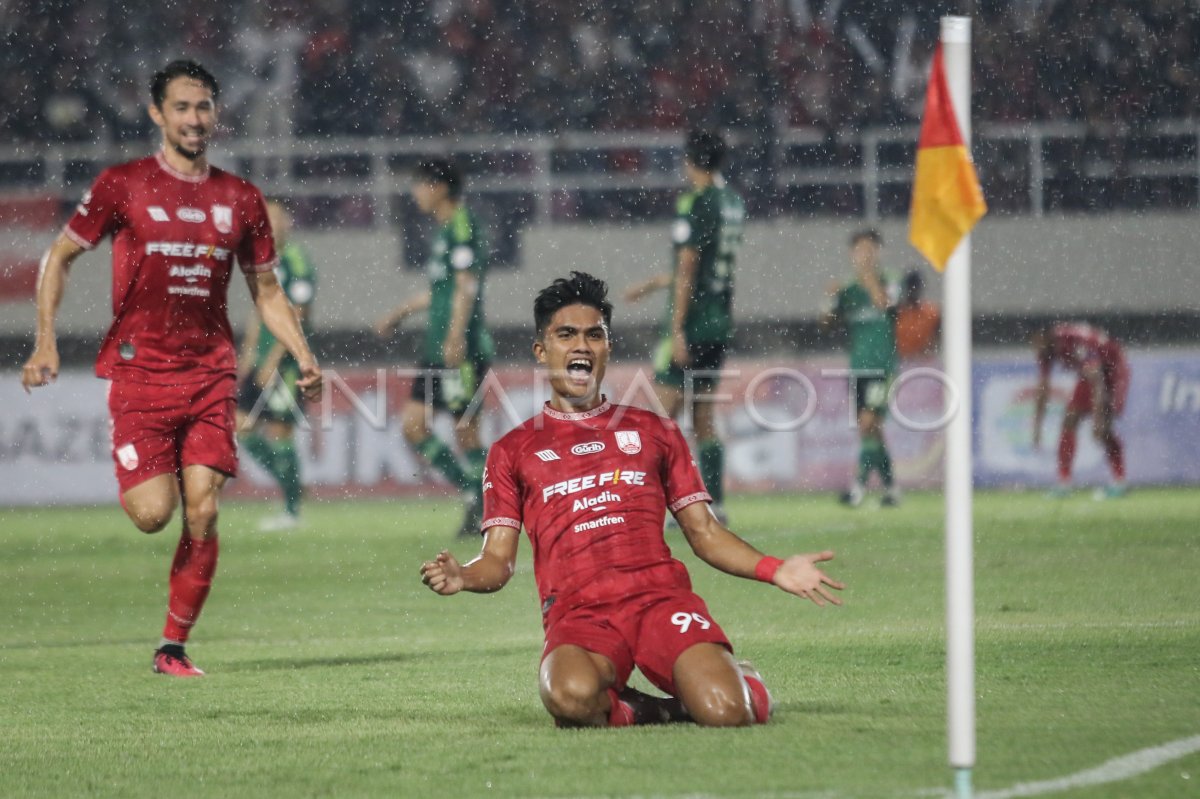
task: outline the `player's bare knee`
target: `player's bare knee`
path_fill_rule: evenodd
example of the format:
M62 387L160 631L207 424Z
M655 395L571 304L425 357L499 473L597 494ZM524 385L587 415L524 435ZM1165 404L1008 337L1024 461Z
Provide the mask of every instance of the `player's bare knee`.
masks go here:
M129 515L135 526L143 533L150 534L159 532L168 525L173 515L173 510L155 512L140 509L136 511L131 511Z
M697 724L704 726L722 727L747 726L754 722L754 714L743 691L731 692L715 687L703 692L699 698L695 698L687 704L687 709Z
M185 513L189 530L194 535L207 531L215 527L218 514L218 506L216 494L202 496L195 500L189 500L186 505Z
M543 682L541 689L541 698L548 712L558 720L573 723L588 723L597 713L601 690L595 680L581 675L567 675Z
M174 514L175 503L169 499L159 500L142 501L135 504L126 504L127 514L136 527L143 533L150 534L159 532L169 524Z

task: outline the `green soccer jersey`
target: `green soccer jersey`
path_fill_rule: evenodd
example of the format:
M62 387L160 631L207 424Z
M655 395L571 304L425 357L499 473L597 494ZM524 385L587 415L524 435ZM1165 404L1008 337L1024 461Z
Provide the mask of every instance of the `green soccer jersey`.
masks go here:
M690 343L727 343L732 335L733 272L738 250L742 241L745 212L744 202L737 193L723 185L711 185L701 190L684 193L678 200L672 232L674 263L678 263L678 252L685 247L695 249L699 256L691 298L685 320L684 333ZM672 282L671 300L668 304L666 326L669 335L674 293L674 278Z
M476 278L478 290L471 310L466 333L467 360L478 363L489 363L495 351L490 334L484 327L483 312L484 281L488 263L488 249L476 216L464 206L458 206L450 220L437 231L426 265L431 297L425 341L425 362L432 366L444 366L443 346L451 325L456 278L458 271L467 270Z
M316 275L311 263L303 249L297 244L288 242L279 254L279 261L274 271L286 295L294 306L301 309L308 309L315 295ZM266 359L277 340L266 325L260 322L255 357L255 369L259 368ZM279 370L282 375L298 371L298 365L289 352L280 363ZM307 316L304 326L307 333Z
M894 313L891 309L881 310L875 306L866 288L856 281L845 286L838 291L835 300L835 313L847 328L850 348L850 368L854 370L882 370L887 378L893 375L897 364L897 356ZM890 304L894 305L898 295L898 284L886 273L879 277Z

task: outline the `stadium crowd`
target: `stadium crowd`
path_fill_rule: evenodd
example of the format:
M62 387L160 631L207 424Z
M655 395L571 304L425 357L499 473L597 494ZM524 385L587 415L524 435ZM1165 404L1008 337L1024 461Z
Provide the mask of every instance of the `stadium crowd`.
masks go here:
M216 5L150 4L139 7L137 25L118 0L19 0L7 8L0 59L0 142L93 141L101 131L115 141L147 138L152 129L143 107L144 84L154 65L183 54L208 64L223 80L224 123L239 135L386 135L641 129L681 130L695 124L764 129L775 125L812 126L834 134L917 119L925 73L939 15L960 11L962 4L948 0L653 0L613 0L584 4L539 0L275 0L269 4L235 0ZM976 0L976 94L979 119L1012 122L1067 119L1115 123L1196 115L1200 101L1200 7L1188 0Z

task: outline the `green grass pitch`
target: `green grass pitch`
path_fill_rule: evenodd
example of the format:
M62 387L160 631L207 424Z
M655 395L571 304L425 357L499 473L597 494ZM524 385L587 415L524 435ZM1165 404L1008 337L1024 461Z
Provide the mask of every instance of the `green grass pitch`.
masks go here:
M820 609L769 587L720 574L694 560L677 531L668 538L739 652L759 665L779 704L772 724L742 731L684 727L556 731L539 703L535 679L542 635L526 540L517 577L498 595L438 598L418 583L418 563L447 544L459 515L449 499L311 504L306 529L282 535L251 532L265 505L228 505L223 509L221 561L214 590L189 650L209 677L185 682L151 674L150 659L165 608L165 579L179 524L153 538L136 533L117 508L0 511L0 796L223 797L599 797L603 796L850 797L931 796L951 784L945 741L942 504L936 495L912 495L900 510L838 508L828 496L739 497L729 503L735 529L763 550L778 555L829 547L838 552L828 571L849 584L844 607ZM974 784L981 793L1076 774L1136 751L1200 734L1200 490L1137 490L1123 500L1097 503L1082 495L1058 502L1030 493L980 493L976 498L978 758ZM1193 753L1124 780L1050 794L1075 799L1200 796L1200 754ZM478 548L455 542L449 548L466 558Z

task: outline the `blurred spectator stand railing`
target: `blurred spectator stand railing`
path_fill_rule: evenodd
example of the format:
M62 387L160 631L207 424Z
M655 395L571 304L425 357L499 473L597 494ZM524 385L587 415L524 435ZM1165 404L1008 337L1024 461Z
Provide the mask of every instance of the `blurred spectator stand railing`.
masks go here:
M291 200L300 225L312 228L400 226L407 231L419 222L407 195L411 165L424 156L447 155L462 163L469 177L468 191L501 235L529 224L588 222L641 223L669 218L682 185L680 134L657 132L612 132L551 135L486 135L409 138L379 137L228 139L214 145L213 161L256 182L265 192ZM1104 128L1073 122L1003 124L981 123L976 127L974 154L992 214L1011 215L1191 209L1200 205L1200 120L1159 121L1142 127L1112 126ZM829 137L814 128L791 128L767 142L748 131L729 131L732 152L725 175L747 195L752 218L841 216L873 220L900 217L908 212L917 128L868 128L861 136ZM11 145L0 149L0 198L59 197L64 217L103 166L145 154L145 143L119 144Z

